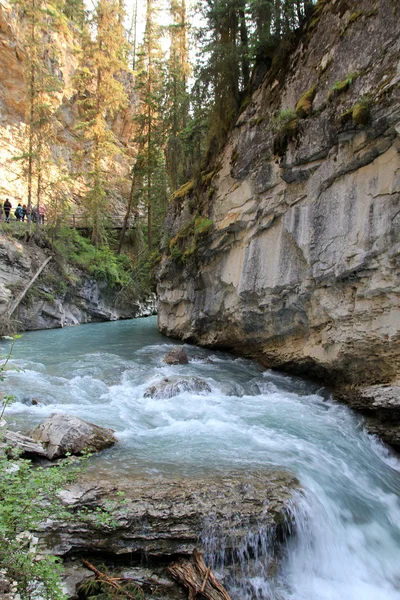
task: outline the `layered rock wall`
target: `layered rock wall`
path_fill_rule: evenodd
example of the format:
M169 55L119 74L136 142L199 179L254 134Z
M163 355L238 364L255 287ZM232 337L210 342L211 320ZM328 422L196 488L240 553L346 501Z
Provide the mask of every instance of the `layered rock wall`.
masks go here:
M13 315L9 318L9 312L15 299L26 287L49 254L49 250L40 248L34 243L27 244L5 235L0 235L0 330L2 334L14 331L50 329L76 324L140 317L155 314L156 306L154 294L144 298L125 298L118 287L112 287L104 280L99 280L63 261L58 257L53 258L29 291Z
M239 118L224 149L208 189L197 190L197 200L177 198L170 206L159 277L159 327L163 333L209 346L224 347L261 360L264 364L339 383L395 381L399 377L400 351L400 4L395 0L361 0L356 9L351 1L318 2L315 16L290 59L285 73L266 77ZM185 232L198 205L208 206L214 229L206 238L188 238L198 244L195 253L185 250ZM304 95L314 87L310 106L303 112ZM179 255L171 253L171 242L181 244ZM287 115L292 110L289 126Z

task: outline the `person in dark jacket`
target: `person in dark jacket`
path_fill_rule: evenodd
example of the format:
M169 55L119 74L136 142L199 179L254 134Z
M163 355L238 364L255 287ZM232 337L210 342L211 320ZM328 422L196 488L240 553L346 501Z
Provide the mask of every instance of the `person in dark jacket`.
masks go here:
M17 220L17 221L21 221L23 216L23 211L22 207L20 203L18 203L18 205L15 211L15 216Z
M5 216L5 222L9 222L10 211L11 211L12 206L11 202L7 198L4 203L4 207L3 205Z

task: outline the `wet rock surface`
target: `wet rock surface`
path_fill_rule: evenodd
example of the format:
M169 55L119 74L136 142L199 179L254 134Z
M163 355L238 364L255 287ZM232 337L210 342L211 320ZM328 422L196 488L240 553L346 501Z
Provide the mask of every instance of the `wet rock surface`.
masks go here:
M170 365L185 364L189 363L188 358L186 351L181 346L173 348L164 358L164 362Z
M297 479L286 471L266 470L252 473L239 472L223 476L167 480L159 478L140 479L133 481L115 483L84 480L61 493L63 502L74 515L70 523L49 520L42 526L41 537L50 552L59 556L106 553L120 557L143 556L167 560L176 555L191 555L195 548L203 549L207 539L223 539L225 551L245 545L251 533L263 529L273 535L282 536L291 520L289 506L295 492L299 487ZM94 511L104 509L109 510L109 523L102 523L93 518L80 519L77 512L88 509Z
M400 451L400 386L394 385L374 385L362 387L354 390L344 390L337 394L338 399L345 402L355 409L363 414L366 420L367 429L372 433L378 435L387 443L392 446L398 451Z
M32 431L32 439L41 443L46 450L47 457L51 460L71 454L79 454L83 452L96 452L109 447L113 445L116 441L113 430L101 427L87 422L77 417L63 414L53 413Z
M167 398L171 398L179 394L187 391L198 392L211 392L211 387L202 379L192 376L194 377L165 378L160 382L153 385L146 389L144 393L144 397L149 397L157 399Z

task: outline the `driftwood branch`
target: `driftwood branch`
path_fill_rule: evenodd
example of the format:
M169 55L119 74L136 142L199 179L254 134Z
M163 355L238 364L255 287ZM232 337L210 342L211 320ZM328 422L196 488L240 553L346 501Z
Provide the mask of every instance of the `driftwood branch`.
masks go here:
M49 256L42 264L28 284L15 300L11 306L8 313L8 317L11 317L22 300L30 288L39 276L43 270L53 257Z
M98 570L95 566L85 559L82 560L83 564L96 575L96 580L104 583L108 585L115 590L122 592L125 597L129 600L137 600L137 596L132 595L121 586L118 582L125 580L118 578L111 578L106 574Z
M197 595L201 596L209 600L232 600L225 589L212 572L210 567L205 565L202 555L199 551L194 550L192 557L188 560L181 560L169 566L168 570L172 577L188 589L189 596L189 600L195 599Z

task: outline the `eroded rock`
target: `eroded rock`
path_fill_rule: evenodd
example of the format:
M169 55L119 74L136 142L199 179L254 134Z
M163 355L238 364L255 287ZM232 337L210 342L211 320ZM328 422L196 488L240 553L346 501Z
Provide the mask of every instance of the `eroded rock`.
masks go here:
M286 471L266 470L261 472L241 472L211 477L167 480L160 478L139 479L131 482L100 482L87 480L72 486L62 494L63 503L75 514L70 523L47 520L41 533L49 551L60 556L88 553L105 552L118 555L140 554L148 556L167 558L176 555L191 555L195 548L204 549L205 539L223 539L225 550L236 548L253 533L263 529L271 534L283 532L291 519L289 505L299 485L297 479ZM76 515L80 509L92 509L95 513L98 508L110 507L110 500L113 506L108 525L91 519L80 520ZM118 500L118 492L123 492L124 503Z
M168 353L164 359L165 363L170 365L183 364L188 364L188 359L186 351L180 346L174 348Z
M165 378L161 381L147 388L144 394L144 397L149 397L157 399L170 398L187 391L197 392L211 392L210 386L202 379L192 376L194 377L169 378Z
M370 432L379 435L384 441L400 452L400 386L394 385L373 385L353 389L343 390L337 394L338 399L344 401L356 410L360 412L365 416L367 428Z
M16 453L23 457L32 458L47 458L47 452L41 443L27 436L20 433L7 430L1 431L0 445L6 452L7 454L12 455Z
M62 414L53 413L42 423L36 427L32 434L33 439L42 443L46 450L47 457L51 460L70 454L79 454L83 452L97 452L113 445L116 441L113 430L105 428L92 424L73 416Z

